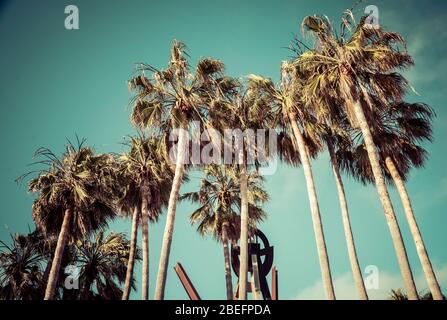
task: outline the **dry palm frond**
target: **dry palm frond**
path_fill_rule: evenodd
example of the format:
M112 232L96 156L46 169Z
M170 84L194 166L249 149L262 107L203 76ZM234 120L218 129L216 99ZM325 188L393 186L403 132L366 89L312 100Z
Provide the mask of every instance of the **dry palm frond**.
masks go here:
M28 186L29 191L38 194L33 204L33 218L40 229L50 235L58 234L65 214L65 210L69 209L73 211L73 218L71 222L69 235L70 240L77 239L87 235L93 230L104 227L109 219L115 217L113 200L115 196L114 175L115 160L110 154L100 154L96 155L92 149L83 146L85 140L79 141L77 147L69 142L63 155L59 158L50 150L46 148L37 149L36 156L43 159L34 164L45 166L38 171L38 176L30 180ZM20 177L24 179L27 175Z

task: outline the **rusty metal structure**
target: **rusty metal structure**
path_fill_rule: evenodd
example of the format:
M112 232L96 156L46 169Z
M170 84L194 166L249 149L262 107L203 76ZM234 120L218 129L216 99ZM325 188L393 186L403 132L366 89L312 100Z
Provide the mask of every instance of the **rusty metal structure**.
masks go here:
M248 248L249 262L248 271L251 276L247 288L248 292L251 292L254 300L278 300L278 271L273 265L274 250L264 233L257 229L251 238ZM190 300L202 300L198 293L183 267L180 263L176 263L174 269ZM233 271L238 278L238 283L236 287L236 291L234 295L236 300L238 298L239 280L239 269L240 263L239 258L240 252L240 248L237 243L233 243L231 249L231 263ZM268 284L267 277L271 270L271 292Z
M190 300L201 300L201 299L190 279L186 273L183 267L180 263L177 263L174 268Z
M274 251L273 246L270 246L268 239L263 232L257 229L251 238L248 248L249 263L248 267L248 271L251 275L251 280L247 285L247 290L252 293L253 299L258 300L272 300L272 295L270 291L267 279L267 276L271 270L273 265ZM237 277L239 278L239 274L240 260L239 262L240 249L239 245L232 243L231 258L232 268ZM274 292L273 296L277 299L277 273L276 267L272 273L272 288ZM235 297L238 298L239 280L235 294Z

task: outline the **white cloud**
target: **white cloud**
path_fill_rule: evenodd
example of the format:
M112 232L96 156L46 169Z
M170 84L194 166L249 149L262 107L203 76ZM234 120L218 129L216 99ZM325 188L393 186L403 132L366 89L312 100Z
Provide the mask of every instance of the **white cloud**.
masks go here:
M368 290L369 298L373 300L384 300L388 298L391 289L396 289L403 288L403 282L401 276L398 274L394 274L384 271L380 272L379 285L379 289L375 290ZM354 300L358 299L354 282L350 273L346 273L337 277L333 280L336 296L340 300ZM293 299L302 300L321 300L325 299L325 296L321 280L319 280L312 285L301 290ZM447 286L447 264L435 269L436 274L441 287L446 288ZM423 274L418 274L415 278L417 288L422 295L428 291L426 282Z

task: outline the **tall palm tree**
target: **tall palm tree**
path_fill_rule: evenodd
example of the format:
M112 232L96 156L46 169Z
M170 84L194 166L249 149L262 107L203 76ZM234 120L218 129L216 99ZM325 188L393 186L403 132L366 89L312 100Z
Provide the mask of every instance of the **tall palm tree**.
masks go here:
M46 148L41 148L37 150L35 155L43 158L39 163L45 165L44 169L40 170L38 176L29 182L29 191L38 194L33 204L33 218L38 228L46 235L59 235L49 275L44 300L53 299L58 279L61 262L66 244L83 238L93 231L105 226L108 220L115 216L111 201L114 197L111 190L114 161L112 156L105 154L95 155L91 148L83 146L84 141L78 141L78 146L76 147L69 143L60 159L50 150Z
M180 197L181 200L186 199L200 204L201 206L190 215L190 220L192 224L198 224L197 230L201 236L211 235L218 241L222 243L224 254L227 300L233 300L233 292L230 261L230 257L228 244L238 240L240 235L240 217L238 214L241 208L241 192L239 179L237 176L237 171L234 167L210 165L204 169L205 176L201 183L199 191L187 193ZM268 200L268 195L262 188L262 177L253 172L248 178L248 184L247 188L248 198L248 205L249 225L252 229L256 228L256 223L265 218L265 214L260 205Z
M165 157L165 152L161 150L159 141L155 138L148 138L140 131L137 137L131 137L127 143L129 150L120 157L119 168L120 185L123 189L124 193L118 203L121 212L132 215L132 227L130 256L128 261L127 274L122 299L128 300L131 287L131 280L133 276L133 270L135 259L137 235L138 226L141 220L142 232L143 266L142 271L142 299L147 301L149 293L149 236L148 227L149 221L156 222L163 208L167 206L169 199L169 191L172 184L174 173Z
M423 166L429 153L417 143L432 140L432 134L431 121L434 115L433 110L427 105L420 103L408 103L400 101L388 105L388 108L379 107L374 115L375 120L372 129L373 140L378 147L381 168L384 176L388 182L392 182L396 186L403 205L406 217L429 288L435 300L442 300L443 297L414 214L410 199L405 185L412 167L418 168ZM370 183L374 181L370 164L365 156L364 140L358 139L357 145L352 146L352 150L341 152L345 157L344 167L356 178L364 183ZM372 97L371 103L380 104L379 99Z
M350 145L350 127L345 115L337 113L336 105L342 103L339 98L332 97L319 102L329 105L330 114L323 112L314 112L314 117L320 129L315 132L326 146L330 156L330 160L337 188L344 232L348 251L348 255L355 284L360 300L367 300L368 296L363 279L353 235L347 200L340 169L339 161L337 157L335 149L339 145ZM308 113L314 111L326 110L323 108L314 107L307 110ZM300 46L294 49L295 52L300 52Z
M169 199L166 224L163 239L155 291L155 299L160 300L164 298L166 278L175 219L176 206L187 160L188 132L192 120L203 124L206 123L206 114L212 93L215 87L225 88L225 78L221 77L224 67L220 61L208 58L201 59L198 63L194 74L192 73L188 62L184 43L174 40L172 45L169 65L164 70L159 70L148 64L142 64L139 68L141 73L128 82L130 89L136 91L131 119L134 124L141 128L147 127L154 131L159 131L160 135L166 137L160 141L165 141L173 129L179 129L175 166L175 173ZM151 74L151 78L145 77L147 72Z
M284 62L281 67L281 89L277 88L270 79L254 75L250 75L249 82L250 90L258 96L263 97L266 104L268 104L276 115L275 118L279 126L285 129L286 136L289 131L293 138L293 142L305 175L306 183L309 199L314 230L323 282L327 298L333 300L335 299L335 294L333 286L328 255L325 240L316 190L311 165L310 158L316 155L321 148L322 144L320 137L323 127L318 123L313 115L305 109L301 102L298 90L300 79L293 74L293 70L287 62Z
M406 250L395 214L388 192L383 174L380 168L379 155L371 133L371 119L369 110L365 109L361 103L362 99L367 99L373 94L377 94L384 102L402 95L402 90L391 85L387 80L394 75L394 70L407 67L413 63L412 59L401 45L405 43L404 39L396 33L387 32L380 28L371 28L365 24L365 17L360 21L353 32L349 34L353 26L348 19L344 19L341 32L337 35L327 18L318 16L309 16L304 19L302 27L308 30L317 38L316 47L298 56L294 62L299 74L306 80L302 90L304 100L308 106L317 107L324 106L320 101L337 96L343 99L342 110L347 116L352 126L360 129L363 137L372 169L376 186L389 228L406 289L410 299L418 299L417 293ZM317 110L329 114L327 110Z
M130 250L125 282L123 290L122 300L128 300L130 295L131 287L131 280L133 277L133 273L135 262L136 252L137 246L138 228L141 218L140 220L141 213L138 204L134 206L132 215L131 236ZM146 283L146 287L148 287L149 279L142 282ZM148 240L148 236L144 237ZM146 255L148 260L148 253ZM149 247L145 245L147 249Z
M76 264L80 270L80 275L79 279L82 286L79 295L79 299L91 299L114 300L120 299L122 295L122 291L120 285L124 283L126 276L127 263L131 249L129 240L127 240L124 234L116 233L111 233L105 236L103 231L99 231L93 236L76 242ZM137 260L141 259L138 248L133 259ZM133 277L131 280L131 286L135 286Z
M334 146L335 142L345 144L344 137L333 133L330 129L326 138L326 143L330 157L332 168L336 183L340 206L345 237L347 245L349 258L354 280L359 297L362 300L368 300L368 296L363 279L358 257L351 225L347 200L340 169L339 161L336 155L335 147Z
M43 294L42 285L44 258L38 249L32 237L18 234L11 235L12 240L10 245L0 240L0 298L7 300L32 300L41 299Z
M249 233L249 219L248 176L249 178L248 168L253 165L259 166L259 162L257 157L249 158L250 155L254 156L262 154L266 154L268 150L270 135L264 137L266 141L266 145L262 146L255 144L254 137L250 137L248 133L249 130L266 129L273 128L274 116L270 107L261 97L261 99L247 86L236 80L227 77L217 89L209 106L209 125L220 132L225 134L225 130L229 129L237 134L239 132L243 136L236 137L234 146L231 141L224 140L224 144L227 149L231 150L232 156L238 164L238 175L239 177L241 198L240 211L241 226L240 235L240 259L239 282L239 300L245 300L247 296L248 249Z

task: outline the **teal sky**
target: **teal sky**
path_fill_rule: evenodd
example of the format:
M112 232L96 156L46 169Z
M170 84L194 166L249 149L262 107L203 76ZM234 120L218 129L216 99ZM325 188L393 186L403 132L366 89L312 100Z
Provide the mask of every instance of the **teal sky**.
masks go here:
M166 66L171 41L175 38L184 41L189 47L192 65L198 58L211 56L225 61L228 75L241 76L253 73L271 77L277 82L280 61L289 57L291 53L286 49L305 15L319 13L337 21L344 9L351 7L354 1L264 1L258 0L192 1L104 1L55 1L7 1L0 4L0 139L2 154L0 162L0 239L8 239L10 232L26 232L32 223L31 214L32 195L27 194L25 186L18 186L13 180L28 170L35 150L43 145L61 153L66 137L73 138L76 132L99 152L122 151L120 143L125 136L134 132L129 122L129 94L126 83L133 71L134 63L143 61L159 67ZM421 96L408 96L410 101L422 101L433 106L438 116L434 124L435 142L427 147L431 154L425 168L412 173L408 188L422 233L443 289L447 290L446 212L447 178L445 167L447 123L445 100L447 61L447 10L444 1L368 1L378 6L381 24L405 36L416 64L406 75ZM324 298L303 173L301 169L280 165L276 174L268 178L266 183L271 199L266 207L269 217L260 227L275 247L275 263L279 271L280 299ZM380 271L380 289L369 291L372 298L383 298L390 289L403 286L385 220L375 189L363 186L346 178L346 188L361 267L376 265ZM211 239L201 238L186 219L195 207L186 203L178 206L165 298L181 299L188 298L172 268L177 261L181 261L201 296L207 299L225 298L222 248ZM339 298L356 298L348 260L336 190L327 154L322 154L313 166L336 293ZM419 290L425 292L427 286L421 275L421 269L396 191L391 187L391 193ZM163 215L158 224L150 227L150 292L152 298L165 219ZM64 7L70 4L78 5L80 13L80 29L69 31L64 28ZM130 220L118 220L109 227L115 231L130 231ZM181 191L197 189L199 180L193 178ZM360 4L355 11L358 16L367 4ZM137 266L136 273L139 285L141 268Z

